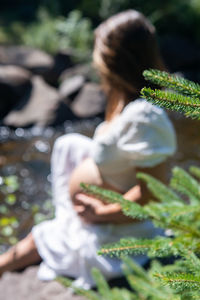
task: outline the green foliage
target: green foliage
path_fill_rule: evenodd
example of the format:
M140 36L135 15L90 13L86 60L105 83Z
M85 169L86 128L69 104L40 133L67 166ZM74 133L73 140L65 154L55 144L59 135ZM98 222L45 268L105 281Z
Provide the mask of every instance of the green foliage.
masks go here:
M75 60L86 60L90 59L91 55L91 51L93 39L93 34L91 22L88 18L83 18L80 11L76 10L70 12L67 17L60 16L54 17L48 14L46 10L40 9L37 16L37 20L25 26L25 24L20 22L15 22L11 24L9 30L8 30L7 26L3 27L0 27L0 41L8 43L10 39L11 40L18 44L22 44L33 47L41 49L49 53L53 54L61 50L65 50L70 51Z
M199 256L200 252L200 187L199 183L194 177L184 170L176 166L172 171L172 176L169 188L151 176L143 173L138 173L137 178L145 181L153 195L161 201L157 202L152 201L139 209L136 204L124 199L121 195L89 185L81 185L86 192L100 198L105 201L115 202L119 203L124 211L124 207L128 201L130 204L129 216L136 218L148 218L152 220L155 225L165 229L171 230L173 237L157 237L154 239L145 239L123 238L119 242L104 246L99 252L100 255L107 255L116 256L120 258L126 257L126 263L124 267L124 272L130 285L134 289L133 299L199 299L198 294L200 291L200 278L199 274L200 262ZM128 255L139 255L146 254L152 258L161 257L178 257L179 259L172 265L163 266L155 262L151 268L146 272L134 263L131 259L127 258ZM191 173L197 177L200 175L200 168L194 166L190 168ZM109 291L107 284L105 288L107 295L102 299L108 299ZM185 197L187 195L187 202Z
M180 77L173 76L167 73L156 70L149 70L144 72L144 77L154 83L158 84L163 87L167 87L174 90L172 91L162 91L157 89L153 90L150 88L143 88L141 92L142 96L151 102L155 104L165 108L182 112L188 117L195 119L200 119L200 85L194 83L190 81L184 79Z
M53 53L60 50L71 50L73 55L78 58L82 59L89 56L93 38L93 35L90 21L87 19L82 17L81 13L78 10L70 12L67 18L61 17L53 18L49 16L46 12L42 10L39 14L38 21L32 24L27 28L22 36L22 43L31 46L40 48L48 52Z
M160 86L166 87L174 90L183 94L199 98L200 96L200 85L181 77L157 70L151 69L149 70L144 70L143 74L146 80L150 80L151 82L156 84Z
M182 193L189 197L191 203L194 204L198 204L200 201L200 186L198 182L190 175L182 169L178 167L175 167L173 170L173 176L170 183L171 187Z

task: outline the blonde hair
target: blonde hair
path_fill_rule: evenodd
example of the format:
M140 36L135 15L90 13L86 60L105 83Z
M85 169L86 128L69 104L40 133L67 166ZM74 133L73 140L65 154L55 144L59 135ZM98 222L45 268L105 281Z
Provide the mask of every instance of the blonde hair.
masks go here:
M125 105L139 96L141 88L145 85L149 85L144 79L142 74L145 69L154 68L162 70L166 70L160 55L154 27L143 14L134 10L129 10L113 16L98 26L98 27L95 31L95 42L93 56L94 64L99 72L101 77L103 87L108 97L108 101L106 111L106 119L109 120L113 117L117 109L122 110Z

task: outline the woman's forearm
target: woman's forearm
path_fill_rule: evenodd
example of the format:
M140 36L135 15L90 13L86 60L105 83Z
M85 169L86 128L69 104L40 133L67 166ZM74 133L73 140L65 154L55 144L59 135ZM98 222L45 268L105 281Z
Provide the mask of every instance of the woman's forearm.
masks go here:
M108 204L110 205L105 205L96 210L96 223L107 223L122 224L136 222L138 221L136 220L124 215L121 208L119 204Z

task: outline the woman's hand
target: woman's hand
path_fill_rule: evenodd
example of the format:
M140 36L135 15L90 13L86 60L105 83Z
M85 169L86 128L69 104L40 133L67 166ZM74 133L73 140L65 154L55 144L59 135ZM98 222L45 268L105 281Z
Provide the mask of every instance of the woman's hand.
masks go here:
M119 204L106 204L96 198L92 196L87 195L83 193L78 193L75 197L74 202L74 206L75 210L81 219L86 223L90 223L94 224L105 223L103 224L110 223L121 224L134 222L134 220L124 215Z
M82 220L86 223L99 223L100 221L100 212L103 206L106 206L101 201L91 196L81 193L77 193L74 198L73 204L74 202L74 208L76 212Z

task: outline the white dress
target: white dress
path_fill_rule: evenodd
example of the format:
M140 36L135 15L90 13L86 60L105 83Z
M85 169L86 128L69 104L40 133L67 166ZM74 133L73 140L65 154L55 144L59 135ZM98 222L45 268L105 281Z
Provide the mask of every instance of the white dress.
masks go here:
M171 123L163 110L143 100L139 99L128 105L118 117L113 120L106 133L100 135L101 124L97 129L93 139L77 134L67 134L57 139L54 146L52 157L52 179L54 202L56 210L55 219L43 222L38 225L33 227L32 232L38 251L43 261L39 268L38 277L43 280L50 280L59 275L64 275L76 278L75 284L83 287L87 289L94 285L91 275L91 271L92 267L97 267L107 279L116 277L122 275L120 259L97 255L98 249L104 244L118 241L120 238L130 236L151 238L157 234L158 230L154 228L150 221L144 221L131 224L119 225L114 224L92 225L84 224L74 211L69 194L68 187L69 178L72 171L81 161L87 157L93 157L98 167L103 178L109 183L125 192L135 184L134 167L151 167L163 162L166 158L174 153L176 149L176 140L174 131ZM139 264L144 264L146 260L146 256L138 256L134 258Z

